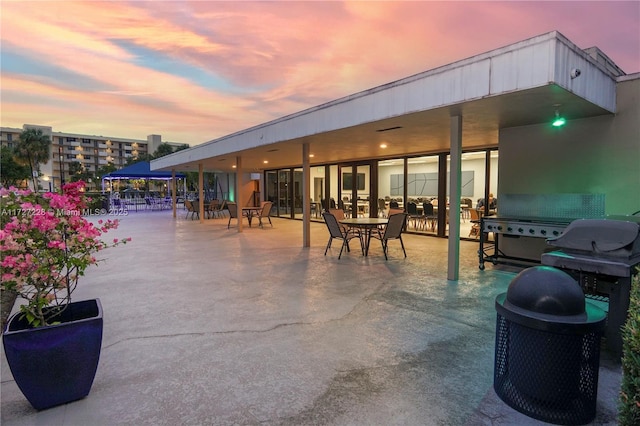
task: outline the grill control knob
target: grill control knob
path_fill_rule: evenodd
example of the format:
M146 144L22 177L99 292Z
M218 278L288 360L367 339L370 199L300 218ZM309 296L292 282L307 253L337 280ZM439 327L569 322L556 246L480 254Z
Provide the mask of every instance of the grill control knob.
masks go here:
M502 230L502 226L498 225L500 226L497 226L497 228L500 232Z
M547 231L546 233L546 230L542 229L544 230L541 230L540 232L542 235L546 235Z
M513 228L512 227L508 227L507 230L508 232L512 232L513 230Z
M523 231L523 228L519 228L518 231L519 233L523 233L524 229Z
M532 228L530 229L529 230L530 235L531 234L535 234L535 230Z
M558 236L559 234L560 233L556 230L554 230L553 233L554 236Z

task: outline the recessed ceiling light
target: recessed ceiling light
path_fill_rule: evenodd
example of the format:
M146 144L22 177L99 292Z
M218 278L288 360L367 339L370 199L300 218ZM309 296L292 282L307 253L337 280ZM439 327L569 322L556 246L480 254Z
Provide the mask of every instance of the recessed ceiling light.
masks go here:
M233 165L232 168L236 168L236 165Z
M384 148L383 149L387 148L387 144L386 143L382 143L381 145L380 143L380 148Z
M269 161L268 160L264 160L263 162L264 164L268 164Z
M309 154L309 157L312 158L316 155L313 154Z

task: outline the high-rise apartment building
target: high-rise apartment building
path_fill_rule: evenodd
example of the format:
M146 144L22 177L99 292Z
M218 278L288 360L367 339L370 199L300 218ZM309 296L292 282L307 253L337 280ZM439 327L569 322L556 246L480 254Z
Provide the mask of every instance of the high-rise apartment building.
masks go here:
M61 181L68 177L70 163L79 162L87 173L94 173L101 167L111 164L118 168L122 168L130 157L137 157L145 153L153 154L162 143L161 135L149 135L146 140L58 132L54 132L50 126L45 126L25 124L22 129L18 128L0 127L0 142L1 146L15 147L23 130L34 128L39 129L50 138L51 142L50 158L48 162L40 165L41 179L41 187L47 190L48 182L52 183L51 187L59 187ZM181 143L164 142L175 148L185 146Z

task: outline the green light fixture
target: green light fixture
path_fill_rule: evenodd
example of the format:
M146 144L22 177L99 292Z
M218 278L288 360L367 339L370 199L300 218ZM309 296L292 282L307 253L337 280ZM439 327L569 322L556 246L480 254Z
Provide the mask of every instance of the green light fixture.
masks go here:
M561 117L558 110L556 110L555 114L555 118L553 122L552 121L552 126L557 127L561 127L565 125L566 123L566 119L563 117Z

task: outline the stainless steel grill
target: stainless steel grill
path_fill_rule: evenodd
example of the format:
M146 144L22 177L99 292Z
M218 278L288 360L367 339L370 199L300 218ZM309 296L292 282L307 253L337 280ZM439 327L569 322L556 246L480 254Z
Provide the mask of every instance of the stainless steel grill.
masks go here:
M501 248L501 236L508 238L530 237L531 238L546 238L559 236L563 234L564 230L570 223L572 219L565 219L514 217L508 217L489 216L481 218L480 223L481 233L480 238L479 259L479 268L483 271L485 262L507 264L522 265L526 266L532 263L538 263L538 260L525 258L506 254ZM489 233L493 233L493 241L488 239Z
M640 216L612 216L605 219L582 219L571 222L561 235L547 240L548 244L560 250L542 254L541 259L542 264L562 269L574 276L582 286L586 294L597 296L607 296L609 305L607 324L605 335L608 347L618 354L622 349L622 342L619 330L626 320L629 304L631 278L637 271L636 267L640 264Z

